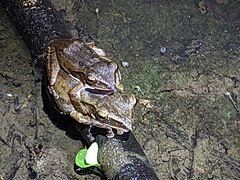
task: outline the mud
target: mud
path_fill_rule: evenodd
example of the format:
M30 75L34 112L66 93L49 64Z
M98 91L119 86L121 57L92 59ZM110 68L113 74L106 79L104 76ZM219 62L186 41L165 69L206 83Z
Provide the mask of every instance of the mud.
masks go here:
M240 2L231 0L225 1L204 1L200 10L198 1L194 1L120 0L91 1L87 0L78 1L68 0L64 1L52 0L71 28L75 37L79 36L89 42L95 41L98 47L105 49L121 64L128 64L120 69L122 74L125 90L135 94L138 100L135 112L134 134L144 149L160 179L240 179L240 140L239 136L240 126L239 100L240 90ZM74 124L70 119L68 131L61 126L61 122L52 122L44 110L41 85L42 76L40 70L34 64L28 49L21 36L0 5L1 20L0 29L0 59L0 112L1 118L0 145L0 175L4 179L100 179L94 175L78 176L73 170L74 156L84 145L75 133ZM160 48L166 48L166 52L162 52ZM198 42L200 46L195 46L194 42ZM233 101L228 97L229 93ZM69 132L72 126L73 132Z

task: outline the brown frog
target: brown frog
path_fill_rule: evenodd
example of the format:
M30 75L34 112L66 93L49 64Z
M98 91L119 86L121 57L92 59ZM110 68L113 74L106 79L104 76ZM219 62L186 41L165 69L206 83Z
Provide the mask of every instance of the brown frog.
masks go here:
M88 84L93 88L98 89L101 93L106 94L111 94L118 90L122 91L123 87L120 83L121 76L119 70L118 65L109 58L103 50L92 45L86 43L80 40L74 40L65 39L61 40L56 40L49 46L47 55L47 73L50 85L54 85L58 76L60 69L61 69L77 78L81 80L82 84Z
M108 132L107 137L114 137L113 129L115 129L119 135L132 130L132 111L135 104L136 100L134 96L117 91L112 95L105 95L100 93L90 86L86 84L85 85L78 79L73 76L68 74L60 69L56 80L53 86L49 86L49 90L53 95L56 103L62 111L69 115L74 119L80 123L106 129Z

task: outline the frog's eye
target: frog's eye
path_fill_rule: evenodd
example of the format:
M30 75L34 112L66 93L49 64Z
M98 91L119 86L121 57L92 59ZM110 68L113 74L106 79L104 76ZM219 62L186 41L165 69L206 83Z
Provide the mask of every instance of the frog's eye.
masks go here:
M88 75L86 81L91 84L92 82L93 84L96 80L94 76L92 75Z
M103 111L99 110L101 111L97 111L97 118L101 119L105 119L107 116L108 115L107 112Z

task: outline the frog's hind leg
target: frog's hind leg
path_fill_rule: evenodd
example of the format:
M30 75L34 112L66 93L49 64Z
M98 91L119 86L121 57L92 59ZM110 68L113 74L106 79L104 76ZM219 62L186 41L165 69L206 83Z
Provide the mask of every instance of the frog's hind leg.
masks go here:
M54 85L57 79L58 74L60 70L60 66L58 61L57 58L55 47L54 47L50 46L52 47L48 47L47 60L47 75L49 80L49 84L52 86Z
M83 83L81 81L78 85L71 90L69 91L69 95L71 102L75 109L77 111L83 114L83 115L87 115L88 113L88 111L84 104L81 101L81 99L80 92L83 87Z

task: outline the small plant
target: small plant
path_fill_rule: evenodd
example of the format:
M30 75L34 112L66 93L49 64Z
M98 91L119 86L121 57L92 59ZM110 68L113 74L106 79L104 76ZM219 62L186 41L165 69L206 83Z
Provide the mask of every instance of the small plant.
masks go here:
M96 8L95 10L97 17L98 20L99 18L99 8Z

